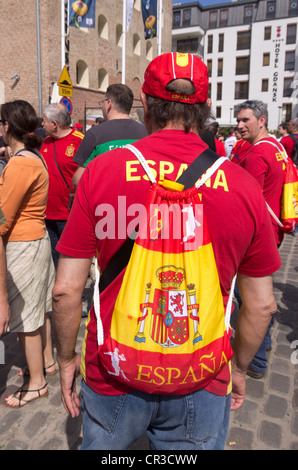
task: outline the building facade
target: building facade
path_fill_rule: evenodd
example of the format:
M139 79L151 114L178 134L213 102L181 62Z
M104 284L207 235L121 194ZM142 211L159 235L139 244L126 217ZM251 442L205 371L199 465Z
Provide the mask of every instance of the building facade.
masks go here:
M298 2L293 0L235 0L230 3L224 3L210 7L202 7L199 2L173 5L173 15L172 50L183 52L191 52L199 55L209 68L209 97L211 98L213 114L221 126L235 125L234 106L247 99L258 99L267 103L269 116L268 123L269 130L277 129L280 123L298 115L298 50L297 46L298 30Z
M24 99L30 102L41 117L43 107L50 102L58 102L61 98L57 85L65 63L73 86L71 100L73 122L85 122L85 117L91 125L96 116L101 115L99 103L108 85L122 82L123 0L96 0L95 19L95 28L79 28L67 25L68 0L27 0L25 5L22 0L2 0L0 20L1 41L0 56L1 61L0 86L0 103L16 99ZM158 54L157 37L145 40L141 8L141 0L134 0L130 27L125 37L125 83L132 88L135 97L134 108L136 115L140 104L138 100L145 70L150 61ZM163 0L161 52L171 51L172 0Z

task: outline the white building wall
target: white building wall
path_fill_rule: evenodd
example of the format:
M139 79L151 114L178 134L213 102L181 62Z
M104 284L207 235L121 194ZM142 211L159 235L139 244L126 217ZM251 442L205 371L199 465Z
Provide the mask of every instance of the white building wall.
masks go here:
M268 128L272 130L277 129L279 124L285 117L283 106L292 102L293 97L283 97L284 82L284 78L292 78L294 81L294 71L286 71L285 67L286 51L295 51L296 44L286 44L287 25L294 23L296 19L291 18L289 19L283 19L267 22L260 22L252 24L252 34L251 49L253 52L251 55L250 74L249 99L258 99L264 101L268 106ZM264 28L271 25L271 39L264 41ZM263 66L263 53L270 53L270 62L268 66ZM269 79L269 86L267 92L262 92L262 79Z
M246 25L240 27L218 28L207 32L205 39L205 46L204 61L207 65L207 60L212 60L212 74L208 81L211 83L211 93L212 109L215 116L217 106L221 107L221 118L216 118L220 125L236 125L233 110L235 105L244 100L235 100L235 81L248 81L249 75L236 75L236 57L249 56L251 51L247 49L236 51L237 43L237 31L247 31L251 28ZM213 34L213 53L207 53L208 43L207 36ZM224 47L223 52L218 52L219 38L219 34L224 34ZM217 83L222 82L222 100L217 100ZM223 58L223 73L221 77L218 76L218 59Z

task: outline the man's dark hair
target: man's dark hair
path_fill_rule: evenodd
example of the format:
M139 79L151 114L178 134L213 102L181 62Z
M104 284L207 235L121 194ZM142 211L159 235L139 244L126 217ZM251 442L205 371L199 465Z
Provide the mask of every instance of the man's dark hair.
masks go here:
M207 103L188 104L179 102L163 100L146 95L147 103L147 113L149 118L158 125L159 129L163 129L169 121L179 122L183 124L185 132L189 132L192 127L196 128L198 131L203 130L210 115L210 109ZM189 80L181 79L172 80L167 87L168 90L178 94L193 94L193 84Z
M107 89L106 94L106 98L110 99L113 103L116 110L122 113L129 114L131 110L133 103L134 98L132 90L126 85L122 84L111 84Z

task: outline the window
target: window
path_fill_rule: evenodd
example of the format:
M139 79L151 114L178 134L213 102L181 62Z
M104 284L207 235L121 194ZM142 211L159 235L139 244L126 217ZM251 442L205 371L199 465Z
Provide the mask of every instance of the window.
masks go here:
M252 22L253 12L253 6L245 6L244 9L244 24L250 24Z
M283 115L284 116L285 116L283 120L286 122L289 122L292 116L292 104L287 104L283 105L283 111L282 109Z
M98 89L105 92L108 86L109 86L108 79L108 75L106 70L102 68L103 69L98 70Z
M134 54L138 55L139 57L141 54L141 43L140 38L138 34L134 34L133 37L133 50Z
M211 77L212 75L212 59L208 59L207 62L208 76Z
M271 26L267 27L265 27L264 30L264 40L270 40L271 38Z
M213 49L213 35L208 35L208 40L207 53L212 53Z
M122 37L123 39L122 32L122 24L118 24L116 27L116 42L117 46L122 47Z
M212 85L209 81L208 90L208 98L211 98L212 90Z
M292 81L293 83L293 78L284 78L283 96L284 97L291 97L293 90L291 87Z
M220 34L219 35L218 51L219 52L223 52L224 50L224 34L222 33Z
M177 52L186 53L197 53L198 49L198 38L188 38L190 39L185 39L177 40Z
M107 19L102 15L101 14L98 18L98 35L99 37L104 39L108 39L108 26Z
M217 101L223 100L222 99L222 84L223 83L219 82L217 84L217 93L216 97Z
M297 0L289 0L289 16L293 17L294 16L298 16L298 4Z
M217 106L216 109L216 118L221 118L221 112L222 110L221 106Z
M269 66L270 64L270 53L263 53L263 66Z
M262 79L262 83L261 90L263 92L268 92L269 88L269 80L267 79Z
M221 58L219 58L218 61L217 76L220 77L223 75L223 59Z
M183 27L190 26L191 24L191 9L187 9L183 10Z
M224 10L220 10L219 26L222 27L224 27L228 25L228 9L222 9Z
M236 75L247 74L249 73L249 67L250 61L249 56L245 56L247 57L237 57L236 60Z
M76 65L76 84L84 87L87 88L89 87L89 74L87 65L83 60L79 60Z
M181 19L181 11L175 11L173 15L173 28L178 28L180 27Z
M242 31L237 33L237 50L250 49L250 41L251 35L250 31Z
M218 12L216 11L213 11L209 12L209 28L216 28L217 26L217 16Z
M266 15L266 19L271 19L275 18L276 12L276 0L270 0L272 1L267 1Z
M295 70L295 51L287 51L285 55L285 71L291 71Z
M235 99L248 99L248 81L244 81L242 82L235 82Z
M287 26L287 33L286 44L296 44L296 35L297 25L295 24L291 24Z
M146 59L150 61L153 59L153 47L151 42L150 41L146 41Z

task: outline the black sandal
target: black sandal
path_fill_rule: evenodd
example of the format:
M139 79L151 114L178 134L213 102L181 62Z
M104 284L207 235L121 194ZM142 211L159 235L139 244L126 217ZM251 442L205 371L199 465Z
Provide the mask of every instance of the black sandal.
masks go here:
M54 372L47 373L47 369L49 369L55 365L56 363L56 361L54 361L53 364L52 364L48 366L43 369L44 375L44 376L49 375L54 375L57 373L57 369L56 367ZM18 375L24 377L29 377L30 375L30 373L28 367L25 367L25 368L18 371Z
M6 401L7 406L14 408L22 407L34 400L48 396L48 391L43 395L40 394L40 391L46 388L48 384L46 382L45 385L39 389L35 390L23 389L22 387L17 390L12 396L13 398L17 398L19 401L19 405L17 406L13 406L9 404ZM22 398L22 395L28 393L34 393L32 392L37 392L38 394L38 396L30 400L26 400ZM24 404L21 404L21 402L24 402ZM16 395L19 393L19 396Z

